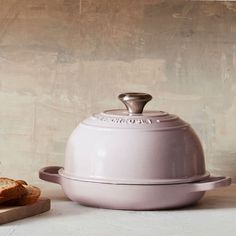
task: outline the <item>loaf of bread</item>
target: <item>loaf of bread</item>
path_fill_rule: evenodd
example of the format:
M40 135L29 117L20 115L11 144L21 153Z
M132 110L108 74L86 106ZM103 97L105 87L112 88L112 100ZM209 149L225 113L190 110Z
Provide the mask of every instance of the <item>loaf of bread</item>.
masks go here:
M40 189L34 186L28 185L27 184L24 180L14 180L6 178L0 178L0 203L1 205L14 206L26 205L35 203L38 199L41 193Z

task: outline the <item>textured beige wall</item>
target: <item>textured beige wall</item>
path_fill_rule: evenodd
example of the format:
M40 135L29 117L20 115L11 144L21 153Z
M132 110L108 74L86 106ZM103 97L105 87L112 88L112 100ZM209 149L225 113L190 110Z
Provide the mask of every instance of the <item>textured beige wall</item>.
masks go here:
M92 113L112 108L123 107L116 97L121 91L140 91L152 93L154 99L146 108L165 110L179 115L193 125L199 135L204 145L208 169L214 172L232 175L236 181L236 2L207 2L140 0L64 0L0 0L0 157L0 175L16 178L23 178L37 182L37 172L39 168L48 165L63 165L65 143L69 135L77 123Z

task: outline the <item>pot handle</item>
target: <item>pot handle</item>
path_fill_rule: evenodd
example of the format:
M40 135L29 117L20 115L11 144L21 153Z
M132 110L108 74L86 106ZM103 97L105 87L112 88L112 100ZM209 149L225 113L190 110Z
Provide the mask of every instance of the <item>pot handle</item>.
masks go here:
M191 192L206 191L215 189L215 188L228 186L230 185L232 180L231 179L230 177L218 176L211 176L207 179L199 182L193 183L188 184L191 185Z
M41 169L40 168L39 174L39 178L46 181L54 183L61 184L61 178L59 174L58 175L58 171L63 167L55 166L47 166L49 167L45 167Z

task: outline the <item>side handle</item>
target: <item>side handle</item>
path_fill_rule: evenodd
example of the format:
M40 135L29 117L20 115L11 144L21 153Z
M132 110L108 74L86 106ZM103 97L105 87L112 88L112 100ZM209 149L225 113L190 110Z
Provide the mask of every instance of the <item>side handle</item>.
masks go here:
M49 167L45 167L41 169L40 168L39 174L39 178L46 181L54 183L61 184L61 178L59 174L58 175L58 171L63 167L55 166L47 166Z
M212 190L219 187L225 187L230 185L232 181L230 177L218 176L211 176L207 179L199 182L193 183L191 185L191 190L192 192L205 191Z

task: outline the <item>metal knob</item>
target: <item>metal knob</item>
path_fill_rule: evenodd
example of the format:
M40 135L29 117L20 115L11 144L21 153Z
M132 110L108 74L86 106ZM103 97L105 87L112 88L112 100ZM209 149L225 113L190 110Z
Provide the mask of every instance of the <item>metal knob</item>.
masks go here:
M152 96L148 94L144 93L122 93L124 94L120 94L118 97L124 104L126 107L130 115L131 114L141 114L143 111L144 107L148 101L149 102L152 98Z

